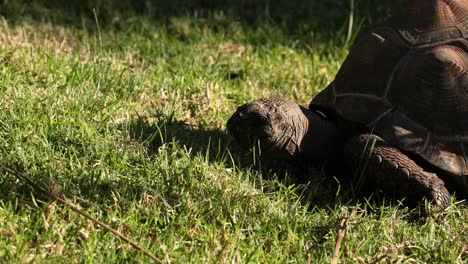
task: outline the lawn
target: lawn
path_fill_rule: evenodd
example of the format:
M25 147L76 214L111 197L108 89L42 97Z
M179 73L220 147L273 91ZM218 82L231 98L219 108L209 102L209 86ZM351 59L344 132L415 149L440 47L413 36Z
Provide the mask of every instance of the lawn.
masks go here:
M453 198L452 205L444 212L436 210L425 213L399 205L397 201L352 196L333 179L314 169L299 182L289 172L275 174L250 154L240 152L227 133L224 124L237 106L254 99L272 96L287 98L305 105L333 79L346 55L359 28L393 13L392 1L357 1L354 13L347 7L321 1L202 1L109 1L34 1L0 1L0 163L14 169L130 238L164 262L173 263L329 263L335 250L338 230L343 219L348 219L347 231L340 248L340 263L402 262L407 263L467 263L468 257L468 210L465 202ZM3 170L0 174L0 263L50 262L105 263L150 262L149 258L112 234Z

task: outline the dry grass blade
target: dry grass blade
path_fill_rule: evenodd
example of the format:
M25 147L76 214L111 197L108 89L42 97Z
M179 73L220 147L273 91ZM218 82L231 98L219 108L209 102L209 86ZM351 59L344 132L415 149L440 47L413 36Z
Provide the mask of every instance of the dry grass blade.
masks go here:
M339 255L340 248L346 232L346 229L348 225L350 220L354 219L355 215L356 217L357 209L359 208L359 204L356 204L353 210L349 216L343 217L340 223L340 226L337 233L337 238L334 251L333 256L331 263L333 264L337 264L338 263Z
M11 174L20 180L25 182L30 185L35 189L39 191L53 199L60 202L75 212L90 220L105 230L110 232L119 238L123 240L129 244L134 248L138 250L150 258L157 263L164 263L164 262L142 247L132 240L122 234L108 225L98 220L80 209L75 205L56 195L48 191L44 188L36 184L30 179L26 176L19 172L0 163L0 168L7 173Z

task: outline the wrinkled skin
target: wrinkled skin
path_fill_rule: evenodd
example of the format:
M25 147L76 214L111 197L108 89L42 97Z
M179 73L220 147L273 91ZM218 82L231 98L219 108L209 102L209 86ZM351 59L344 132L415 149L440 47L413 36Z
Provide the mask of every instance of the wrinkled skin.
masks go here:
M450 202L450 195L443 182L436 174L426 171L398 149L392 146L379 137L366 132L357 132L353 135L349 135L349 131L344 131L320 114L306 109L296 104L286 100L275 98L265 98L240 106L227 122L227 128L236 141L245 149L257 148L262 156L272 159L301 162L308 161L317 163L323 161L344 161L351 170L362 174L363 178L359 180L365 189L373 191L379 190L390 196L400 199L405 198L412 203L419 201L424 198L434 202L443 208L447 207Z
M227 127L236 140L243 148L247 149L255 146L259 147L262 154L274 159L283 159L288 160L292 159L299 154L302 140L307 130L307 118L300 106L291 102L277 99L266 100L261 98L260 100L240 106L227 123Z

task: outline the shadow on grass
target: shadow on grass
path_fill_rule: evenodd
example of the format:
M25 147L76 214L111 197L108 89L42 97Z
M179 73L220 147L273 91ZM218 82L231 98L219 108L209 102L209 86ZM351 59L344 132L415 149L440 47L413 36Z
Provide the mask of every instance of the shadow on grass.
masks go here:
M227 132L219 129L210 129L194 126L183 121L178 121L161 115L158 121L149 121L143 117L139 117L126 126L132 139L146 146L151 154L156 154L159 148L166 144L177 144L178 149L186 149L190 154L192 158L203 156L208 163L220 163L227 168L243 171L242 175L252 175L256 179L251 179L253 185L260 184L262 189L267 192L275 192L279 186L273 182L278 183L286 188L292 188L296 194L304 203L314 207L328 207L333 203L347 196L337 196L338 182L327 177L323 171L307 164L301 164L283 161L275 161L258 158L252 153L247 153L238 146ZM274 183L268 184L262 183L263 179Z
M328 176L326 172L318 170L306 164L301 165L275 161L255 161L244 152L232 141L227 133L219 129L207 129L194 126L184 122L161 116L162 117L151 121L143 117L133 118L133 122L121 126L122 130L126 129L133 140L145 146L148 150L150 155L156 155L161 147L166 144L177 144L177 148L185 148L193 159L202 155L210 163L219 163L228 168L242 171L244 175L251 175L262 179L252 179L252 185L260 185L264 193L272 193L285 188L293 192L299 199L300 203L312 210L323 210L336 213L336 207L351 207L358 202L368 213L375 212L378 216L382 205L389 206L388 200L376 194L366 198L360 195L355 196L349 191L348 185L341 185L336 178ZM81 206L87 207L97 203L102 204L112 203L112 198L116 189L123 193L131 193L133 198L137 197L146 192L137 182L131 181L124 182L108 180L91 180L78 177L70 186L79 186L80 191L74 195ZM34 190L28 184L15 182L11 176L9 182L0 182L0 187L4 192L0 199L6 201L18 201L32 207L36 207L35 203L30 200L32 196L39 201L50 202L50 197ZM425 211L416 209L404 214L404 218L409 222L424 223ZM52 172L35 175L36 182L39 177L45 181L39 184L51 191L58 182L54 180ZM177 186L174 186L175 192L168 191L164 194L166 201L177 200ZM318 226L316 231L325 237L331 226ZM19 171L28 171L19 164L14 167ZM57 195L61 196L61 190L58 190ZM8 193L7 189L16 191ZM398 202L389 202L394 205ZM71 197L69 192L67 196Z
M145 117L138 117L128 124L126 126L131 139L136 141L147 147L151 154L157 153L158 149L165 144L176 143L181 147L185 147L192 157L199 155L205 156L208 162L214 162L222 160L228 155L228 148L232 143L229 135L225 132L218 129L207 129L193 125L187 122L174 120L161 114L156 114L156 122ZM236 152L240 150L234 148Z
M113 1L109 0L96 1L90 0L72 0L68 1L50 0L17 0L0 2L0 13L10 24L20 24L25 20L37 23L49 23L82 29L91 32L111 30L120 30L127 31L133 26L132 30L141 25L133 23L143 18L149 18L154 24L166 27L170 30L174 18L190 17L196 20L207 21L210 29L214 31L225 32L231 23L235 21L243 28L248 28L253 31L264 30L264 25L268 24L275 28L278 35L273 38L279 42L293 39L297 46L305 45L313 40L317 40L327 43L332 40L345 41L349 18L351 13L347 0L281 0L275 1L265 0L132 0ZM356 1L356 6L353 11L354 29L359 29L360 25L371 23L389 16L405 0L362 0ZM258 32L249 38L251 45L261 45L271 42L271 32Z
M336 211L335 205L346 205L350 207L358 203L369 212L374 212L378 215L383 206L396 205L403 207L408 207L409 211L403 215L408 222L424 223L424 219L427 215L424 203L416 204L396 200L391 197L378 192L367 190L354 193L351 188L352 184L349 178L350 171L344 168L328 170L327 166L336 167L337 164L322 164L321 169L309 164L301 164L290 162L255 159L252 154L245 153L231 138L226 131L218 129L206 129L202 127L197 127L185 122L173 120L162 115L159 123L149 122L141 117L136 119L130 124L129 131L132 138L147 146L151 153L157 153L158 149L164 144L175 142L188 150L192 157L203 155L208 163L221 163L226 167L241 170L248 176L250 171L255 173L249 174L274 183L261 186L264 192L273 192L278 191L278 185L273 182L277 182L285 188L290 188L299 197L302 204L307 205L311 209ZM257 179L252 184L256 185Z

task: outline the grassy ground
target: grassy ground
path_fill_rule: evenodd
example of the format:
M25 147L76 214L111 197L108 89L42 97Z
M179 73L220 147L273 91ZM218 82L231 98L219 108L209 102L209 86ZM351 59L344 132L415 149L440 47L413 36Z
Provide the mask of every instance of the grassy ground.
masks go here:
M356 200L316 172L305 183L279 177L246 161L254 160L236 151L225 131L225 122L238 105L263 96L280 96L305 104L332 79L346 55L355 32L361 23L368 23L388 14L388 8L375 8L376 2L358 2L351 32L347 24L349 13L347 8L309 1L297 1L295 6L284 0L277 3L242 1L180 1L119 1L79 1L62 4L58 1L3 1L0 5L0 150L1 162L18 170L44 186L63 194L87 212L133 239L164 261L176 263L279 262L329 262L334 250L339 222L353 210ZM32 190L29 186L2 172L0 178L0 262L83 262L92 263L147 262L149 258L65 207ZM421 218L417 211L379 200L362 199L357 215L350 220L340 257L343 263L397 262L420 263L465 263L468 258L468 211L466 205L457 201L445 212L435 212Z

